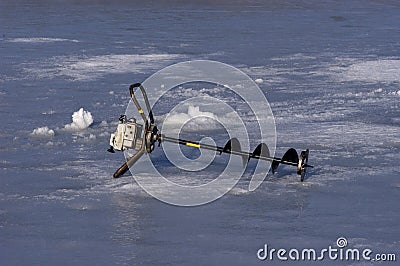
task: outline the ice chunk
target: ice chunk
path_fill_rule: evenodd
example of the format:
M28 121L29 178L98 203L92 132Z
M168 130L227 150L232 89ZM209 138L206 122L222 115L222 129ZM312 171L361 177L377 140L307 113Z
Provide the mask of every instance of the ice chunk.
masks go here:
M88 111L86 111L82 108L80 108L80 109L72 114L72 123L70 124L65 125L65 129L68 130L76 131L83 130L87 128L93 123L93 119L92 114Z
M54 130L50 129L46 126L43 127L35 128L31 134L32 136L49 137L53 137L55 134Z
M192 131L193 130L211 130L216 129L220 127L219 123L225 124L236 125L238 124L237 118L233 112L229 112L225 114L218 115L211 112L201 111L199 106L189 105L187 111L188 112L172 112L165 118L164 123L170 126L175 126L178 130L184 123L186 126L186 130Z
M263 83L263 79L259 78L255 79L255 82L258 84L262 84Z
M216 119L218 118L212 113L210 112L202 112L198 106L194 106L190 105L188 107L188 112L186 113L175 113L171 114L168 118L168 123L175 124L179 124L183 122L188 121L194 118L201 118L201 120L199 121L198 119L197 123L198 122L203 121L203 122L207 121L208 123L209 119Z

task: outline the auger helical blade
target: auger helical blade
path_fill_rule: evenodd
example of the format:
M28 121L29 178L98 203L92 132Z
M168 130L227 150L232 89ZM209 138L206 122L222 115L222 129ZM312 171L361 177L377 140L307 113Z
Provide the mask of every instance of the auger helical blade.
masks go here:
M275 173L277 168L279 165L281 161L287 162L291 162L297 164L298 164L299 160L299 157L296 150L294 148L290 148L284 155L281 159L282 160L274 160L272 164L272 172Z
M223 149L223 152L229 153L230 152L233 150L233 145L236 149L237 148L241 149L241 146L239 140L237 138L233 138L229 140L225 145Z
M261 185L265 178L269 168L271 165L271 161L269 160L259 160L255 169L252 177L249 183L249 191L253 191L259 187ZM254 150L250 157L251 158L259 159L262 158L270 158L270 152L268 146L264 143L260 143Z
M252 153L246 151L242 151L240 143L237 138L232 138L226 143L224 147L200 143L188 140L171 138L160 134L159 139L160 143L165 141L196 148L210 150L221 153L219 154L226 153L241 156L243 165L244 168L251 158L263 161L272 162L271 168L273 173L275 173L277 168L280 164L295 166L297 167L297 173L302 176L303 181L307 167L313 168L313 166L307 164L308 158L308 151L303 151L300 155L300 159L296 150L292 148L287 151L282 158L271 157L268 146L264 143L259 144ZM255 172L257 176L252 179L249 185L249 190L251 191L257 188L262 182L265 176L261 177L261 173ZM257 165L257 169L262 169L261 168ZM268 163L267 168L268 169L270 165Z
M265 157L270 157L270 152L268 146L264 143L260 143L253 152L251 158L259 158L260 156Z
M301 152L298 164L298 168L297 172L301 177L301 182L303 182L305 177L307 166L309 153L309 149L308 149Z
M233 138L229 140L225 145L222 152L227 153L235 154L243 156L242 157L243 168L244 167L245 167L248 161L248 159L249 157L245 155L241 155L243 154L239 140L237 138Z

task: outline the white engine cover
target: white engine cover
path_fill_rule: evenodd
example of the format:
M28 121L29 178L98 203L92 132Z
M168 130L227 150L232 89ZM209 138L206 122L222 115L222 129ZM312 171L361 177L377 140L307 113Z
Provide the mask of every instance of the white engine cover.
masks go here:
M127 122L118 124L116 131L111 135L110 140L110 146L117 150L133 149L138 150L141 148L143 142L141 138L142 129L142 125L138 124L134 122Z

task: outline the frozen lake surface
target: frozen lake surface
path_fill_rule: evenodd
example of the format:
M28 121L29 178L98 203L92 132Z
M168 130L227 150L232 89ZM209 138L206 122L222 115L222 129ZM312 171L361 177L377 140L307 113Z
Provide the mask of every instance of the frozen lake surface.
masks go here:
M369 248L376 253L397 253L400 248L400 169L398 161L400 157L400 5L395 1L265 1L195 1L189 4L182 1L141 3L147 1L81 1L4 1L0 1L0 155L0 265L243 265L272 264L278 261L258 261L256 252L266 244L276 248L325 248L336 243L337 237L346 237L350 247ZM217 201L200 207L186 208L167 205L146 194L129 175L113 181L112 174L124 159L121 153L113 155L106 152L110 133L114 131L118 117L124 112L129 99L128 84L143 81L161 68L178 62L197 59L216 60L235 66L255 80L268 99L276 120L278 157L289 148L310 149L310 163L316 166L303 184L291 167L281 167L275 175L270 174L255 192L247 192L248 179L245 175L233 190ZM183 182L193 179L193 174L167 168L168 172ZM206 92L188 88L179 92L178 100ZM160 113L168 111L175 95L170 95L165 104L157 107ZM228 102L235 101L229 93L209 92ZM73 122L71 115L81 109L80 118ZM366 265L364 260L351 265ZM327 265L341 262L325 261Z

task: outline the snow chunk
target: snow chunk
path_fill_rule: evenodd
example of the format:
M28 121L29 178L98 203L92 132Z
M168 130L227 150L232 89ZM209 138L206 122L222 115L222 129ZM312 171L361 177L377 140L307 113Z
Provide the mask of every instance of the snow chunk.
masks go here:
M54 130L50 129L46 126L43 127L35 128L31 134L32 136L49 137L53 137L55 134Z
M392 92L388 93L391 95L397 96L400 96L400 90Z
M255 82L258 84L262 84L264 82L263 79L259 78L254 80L256 81Z
M93 123L93 119L92 114L88 111L86 111L82 108L80 108L80 109L72 114L72 123L70 124L65 125L65 129L68 130L76 131L83 130L87 128Z

